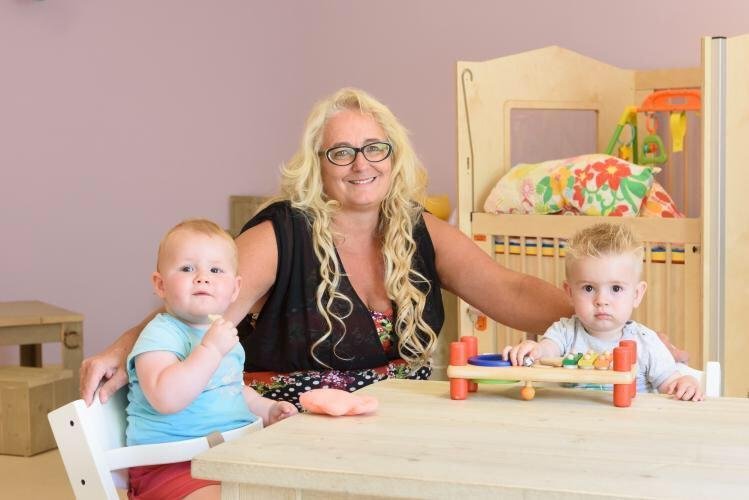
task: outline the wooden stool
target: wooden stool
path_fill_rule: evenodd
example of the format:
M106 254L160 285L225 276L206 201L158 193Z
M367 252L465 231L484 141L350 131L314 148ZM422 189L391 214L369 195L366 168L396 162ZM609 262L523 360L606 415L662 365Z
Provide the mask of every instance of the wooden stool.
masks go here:
M78 394L79 380L79 370L83 357L83 336L82 329L83 315L38 301L18 301L14 302L0 302L0 345L19 345L21 366L42 367L42 343L57 342L62 343L62 361L63 367L72 371L72 381L75 393Z
M49 412L72 401L77 396L73 391L72 371L67 369L54 368L14 367L0 367L0 454L5 454L29 456L57 447L47 417Z

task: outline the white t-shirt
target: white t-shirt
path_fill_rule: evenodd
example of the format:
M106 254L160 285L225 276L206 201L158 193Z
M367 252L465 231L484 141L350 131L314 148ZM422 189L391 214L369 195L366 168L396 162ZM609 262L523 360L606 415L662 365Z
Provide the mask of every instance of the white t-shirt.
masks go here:
M648 328L634 321L629 321L623 326L621 338L611 341L605 341L594 337L589 334L577 317L563 318L552 325L545 333L543 337L556 343L563 355L570 353L585 353L590 350L600 353L611 351L618 346L620 340L634 340L637 344L637 360L638 364L637 387L637 392L657 392L657 388L677 371L676 363L672 355L656 333ZM590 388L602 388L606 390L611 390L611 385L606 386L585 384L579 384L575 387Z

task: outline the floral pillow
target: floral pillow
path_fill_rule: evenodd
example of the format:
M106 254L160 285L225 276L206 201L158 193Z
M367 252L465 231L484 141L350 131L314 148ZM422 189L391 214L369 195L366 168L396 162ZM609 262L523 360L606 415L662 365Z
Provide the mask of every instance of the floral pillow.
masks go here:
M681 218L685 216L677 208L674 202L670 196L658 182L654 181L651 187L643 201L640 209L639 216L645 217Z
M484 205L485 211L495 213L546 214L557 213L565 210L565 201L561 194L561 186L555 182L552 189L545 189L552 185L552 179L558 179L555 173L560 167L560 160L552 160L537 164L519 164L515 166L500 179L491 192ZM543 192L537 192L537 186L544 186Z
M612 156L601 154L590 154L559 160L553 160L537 164L519 164L512 168L496 185L487 199L484 208L487 212L500 213L540 214L569 213L589 215L637 216L644 198L653 184L653 168L633 164Z

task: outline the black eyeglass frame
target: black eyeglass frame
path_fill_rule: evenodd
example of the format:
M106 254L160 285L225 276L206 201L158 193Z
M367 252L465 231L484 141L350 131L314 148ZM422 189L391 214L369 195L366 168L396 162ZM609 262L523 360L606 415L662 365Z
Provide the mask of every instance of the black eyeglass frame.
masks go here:
M340 166L347 166L353 164L356 160L357 155L361 153L368 162L377 163L385 160L390 157L393 151L393 146L391 143L383 141L378 141L366 144L358 148L351 146L337 146L329 148L327 150L319 152L320 156L324 155L333 165ZM376 160L372 160L366 155L365 148L377 144L383 144L388 146L388 150L386 154L383 158ZM344 164L338 163L332 159L330 153L334 150L347 149L354 152L353 159L349 162Z

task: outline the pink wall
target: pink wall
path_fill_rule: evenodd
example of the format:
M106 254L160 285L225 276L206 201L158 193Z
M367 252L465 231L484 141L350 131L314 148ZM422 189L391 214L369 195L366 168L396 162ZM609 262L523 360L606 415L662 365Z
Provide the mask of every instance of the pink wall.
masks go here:
M229 194L271 194L276 188L278 167L294 150L308 109L315 100L346 84L363 87L389 104L407 126L431 176L431 192L455 193L455 60L485 60L554 43L623 68L697 67L702 35L735 35L749 32L749 4L741 0L691 0L604 2L598 0L502 2L490 0L442 2L423 0L382 0L374 3L343 0L202 2L177 0L117 2L5 0L0 9L0 300L39 299L85 313L85 353L96 353L156 304L148 281L159 236L176 221L191 216L206 216L227 225ZM15 362L15 350L0 349L0 361ZM46 345L45 353L53 363L59 357L55 347Z

